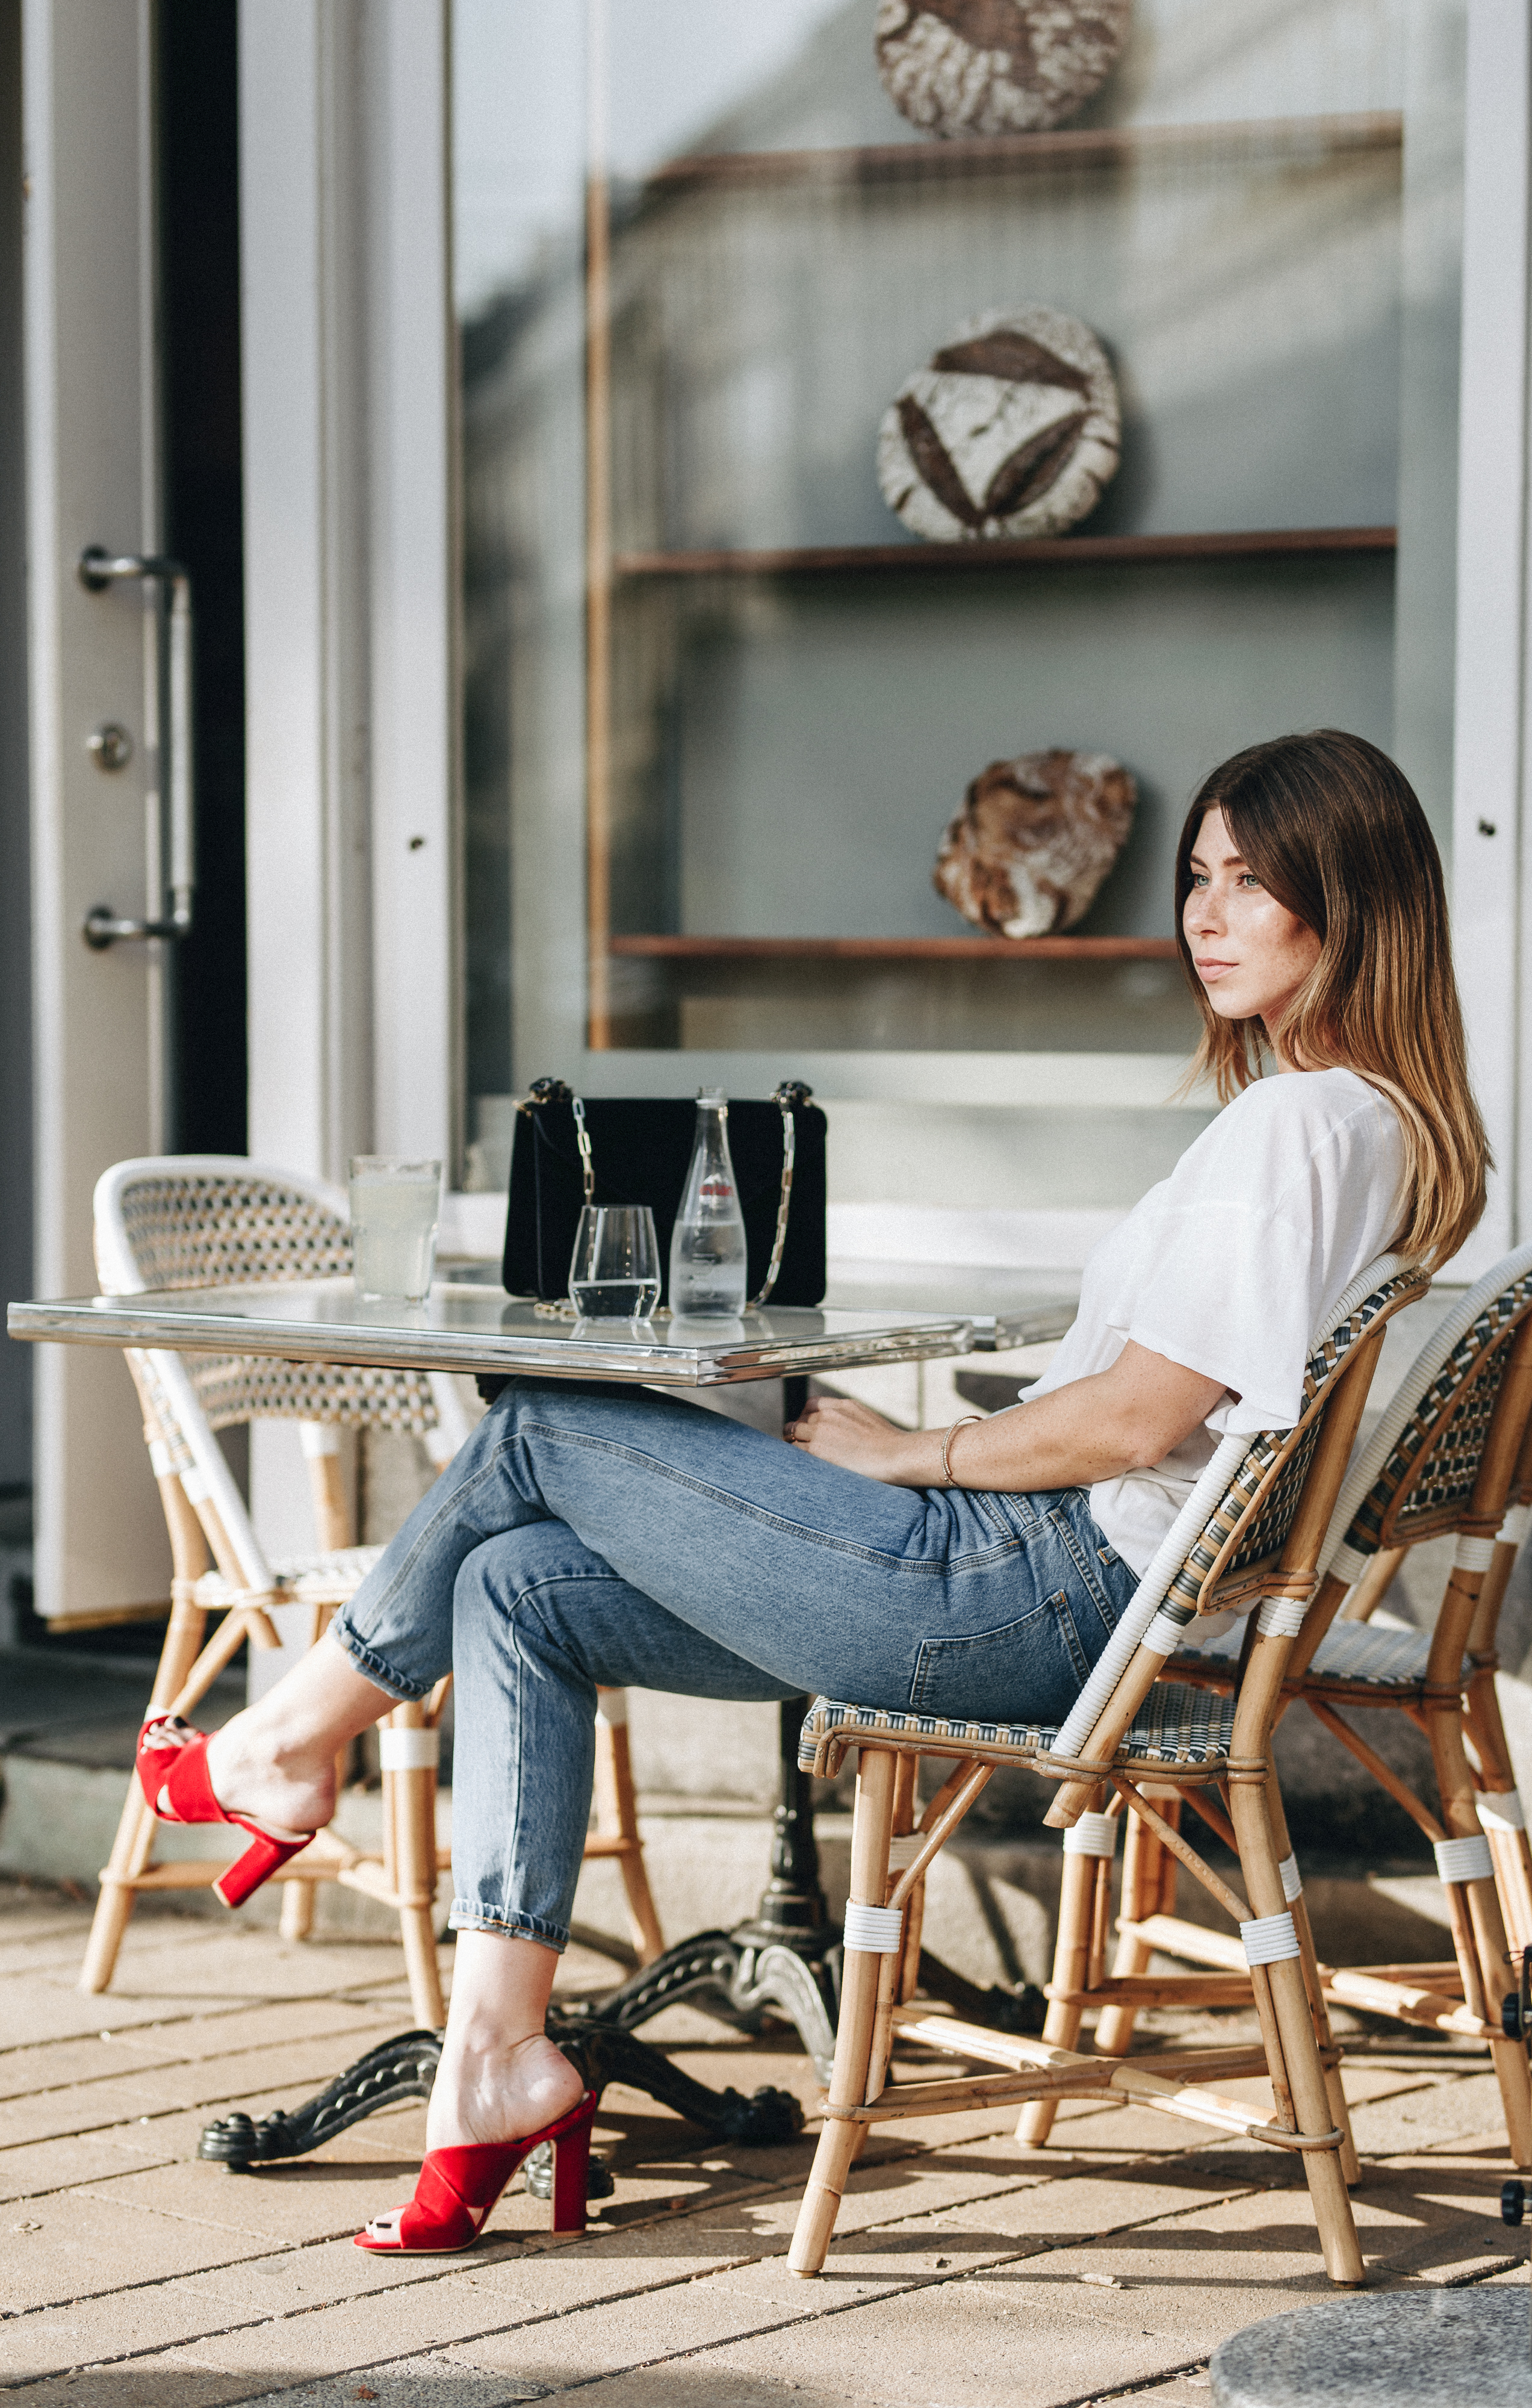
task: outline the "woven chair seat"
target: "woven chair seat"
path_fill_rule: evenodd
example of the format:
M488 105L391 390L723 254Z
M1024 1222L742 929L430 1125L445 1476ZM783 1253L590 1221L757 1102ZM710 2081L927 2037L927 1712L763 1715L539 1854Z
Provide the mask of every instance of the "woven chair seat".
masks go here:
M1321 1641L1308 1677L1309 1681L1403 1691L1419 1688L1425 1676L1432 1641L1431 1633L1372 1621L1362 1623L1336 1623ZM1204 1649L1173 1657L1167 1670L1194 1678L1196 1668L1213 1662L1231 1669L1238 1663L1244 1631L1238 1627L1221 1634ZM1471 1674L1471 1663L1465 1657L1461 1674L1466 1682Z
M1369 1622L1334 1625L1320 1645L1310 1670L1310 1678L1388 1687L1418 1685L1425 1676L1432 1641L1430 1632ZM1462 1674L1468 1678L1472 1669L1465 1658Z
M280 1591L276 1601L321 1604L346 1604L384 1552L381 1545L368 1545L279 1558L271 1565ZM244 1602L250 1594L227 1581L222 1573L213 1570L197 1580L193 1594L196 1606L216 1610L235 1607Z
M836 1770L847 1747L873 1738L919 1753L1029 1765L1054 1743L1058 1725L982 1722L862 1706L816 1698L801 1727L799 1766L822 1776ZM1226 1760L1232 1736L1234 1699L1164 1681L1155 1685L1116 1753L1116 1765L1209 1767Z

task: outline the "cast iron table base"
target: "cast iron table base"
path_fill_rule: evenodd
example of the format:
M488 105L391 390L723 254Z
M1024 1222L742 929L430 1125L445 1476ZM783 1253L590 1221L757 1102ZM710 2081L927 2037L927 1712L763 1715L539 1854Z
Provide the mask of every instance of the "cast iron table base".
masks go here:
M756 2033L769 2013L793 2023L821 2079L828 2083L833 2062L842 1958L839 1932L828 1920L812 1827L810 1779L797 1765L798 1735L808 1700L784 1700L780 1711L780 1785L774 1819L771 1877L753 1919L735 1929L703 1932L669 1950L608 1994L554 2009L549 2016L548 2033L598 2094L611 2081L640 2090L720 2139L747 2146L778 2143L802 2128L803 2113L793 2094L765 2086L747 2098L736 2090L714 2091L672 2065L666 2055L634 2037L637 2026L685 1997L745 2032ZM429 2096L440 2053L440 2036L417 2029L384 2043L358 2060L324 2090L292 2113L279 2110L258 2122L239 2113L212 2123L204 2130L198 2155L237 2172L298 2157L385 2106ZM1036 1987L981 1989L923 1950L920 1960L921 1990L952 2005L965 2019L1011 2032L1040 2033L1047 2001ZM540 2150L528 2162L528 2187L541 2197L551 2175ZM609 2195L611 2176L593 2157L591 2196Z
M305 2155L381 2108L430 2096L441 2051L441 2035L418 2029L389 2041L358 2060L321 2093L292 2113L280 2109L258 2121L237 2113L211 2124L203 2131L197 2156L241 2172ZM793 2094L764 2086L748 2099L733 2088L718 2093L694 2081L656 2050L621 2031L589 2021L576 2028L556 2013L549 2017L548 2032L598 2096L611 2081L641 2089L718 2137L743 2145L768 2145L793 2137L803 2126L803 2111ZM537 2196L551 2196L551 2155L546 2143L528 2159L525 2186ZM608 2197L613 2188L612 2177L598 2157L592 2157L588 2196Z

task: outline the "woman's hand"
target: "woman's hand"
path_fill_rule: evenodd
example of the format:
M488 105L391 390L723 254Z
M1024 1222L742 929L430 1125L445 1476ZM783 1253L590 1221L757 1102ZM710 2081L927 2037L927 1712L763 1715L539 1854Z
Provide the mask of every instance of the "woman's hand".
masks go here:
M784 1436L802 1452L886 1484L923 1487L940 1480L940 1432L902 1430L866 1405L852 1399L833 1397L810 1399L799 1419L784 1427Z
M953 1432L948 1456L952 1486L1015 1493L1084 1486L1158 1463L1205 1419L1227 1392L1216 1380L1180 1366L1129 1340L1108 1371L1081 1378L1022 1407L1009 1408ZM947 1433L940 1429L903 1431L866 1406L846 1398L816 1398L784 1433L794 1443L823 1459L889 1484L925 1488L945 1485L942 1451Z

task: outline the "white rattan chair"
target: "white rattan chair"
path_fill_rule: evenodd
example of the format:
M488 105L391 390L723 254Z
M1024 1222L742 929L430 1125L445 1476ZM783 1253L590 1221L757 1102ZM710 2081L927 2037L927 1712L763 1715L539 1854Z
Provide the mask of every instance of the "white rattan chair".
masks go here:
M803 1761L819 1775L833 1774L849 1748L859 1751L841 2013L824 2123L789 2259L795 2272L813 2274L823 2262L848 2172L866 2128L887 2118L964 2113L1004 2101L1025 2102L1020 2138L1039 2141L1061 2098L1107 2094L1302 2154L1327 2270L1337 2282L1357 2283L1363 2269L1345 2179L1354 2155L1312 1948L1272 1824L1269 1742L1290 1654L1315 1599L1321 1553L1389 1315L1425 1292L1425 1275L1386 1257L1353 1284L1306 1369L1304 1413L1294 1430L1224 1440L1155 1556L1070 1715L1059 1729L952 1720L817 1699L805 1725ZM1066 1885L1048 2026L1040 2042L971 2027L914 2002L920 1887L927 1866L1000 1764L1016 1763L1062 1784L1047 1821L1066 1827ZM1104 1974L1107 1909L1118 1817L1126 1809L1195 1874L1238 1927L1238 1971L1122 1983ZM1141 2061L1083 2054L1074 2045L1087 2007L1156 2004L1163 1987L1189 2005L1257 2008L1261 2045L1161 2052ZM1253 1615L1237 1697L1171 1684L1158 1678L1194 1616L1233 1607ZM1236 1852L1245 1898L1213 1872L1151 1799L1165 1786L1181 1795ZM944 2081L885 2078L897 2037L1003 2071ZM915 1762L923 1755L959 1760L912 1833ZM1274 2113L1209 2091L1206 2084L1265 2071L1272 2081Z
M267 1650L279 1644L272 1609L307 1606L311 1644L382 1552L356 1545L338 1463L340 1427L394 1429L420 1435L437 1466L447 1463L472 1426L450 1378L437 1373L125 1349L173 1545L172 1608L148 1713L191 1713L243 1642ZM170 1156L122 1162L99 1181L94 1201L97 1273L107 1295L351 1276L347 1199L339 1189L237 1156ZM332 1880L374 1898L398 1914L417 2021L432 2028L443 2021L433 1919L438 1871L447 1859L436 1840L437 1727L447 1683L426 1701L398 1706L382 1718L383 1852L371 1857L327 1829L283 1870L282 1933L295 1939L309 1931L316 1883ZM313 1555L273 1562L264 1554L214 1431L265 1417L297 1420L310 1475L319 1546ZM146 1892L209 1886L226 1868L222 1861L151 1861L157 1824L133 1779L107 1868L79 1983L90 1993L107 1989L136 1897ZM664 1946L643 1868L627 1750L623 1692L601 1692L597 1739L598 1824L586 1853L616 1857L624 1878L636 1946L646 1963ZM222 1625L205 1641L208 1616L221 1612Z

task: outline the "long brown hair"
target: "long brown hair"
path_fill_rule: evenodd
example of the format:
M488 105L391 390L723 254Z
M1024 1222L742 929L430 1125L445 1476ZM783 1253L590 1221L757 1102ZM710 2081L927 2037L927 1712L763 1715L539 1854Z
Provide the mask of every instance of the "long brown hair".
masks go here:
M1175 877L1177 944L1205 1026L1191 1077L1210 1076L1224 1103L1259 1077L1272 1038L1302 1069L1347 1067L1378 1089L1395 1105L1403 1131L1407 1168L1406 1215L1393 1241L1398 1250L1435 1268L1457 1252L1482 1214L1490 1156L1483 1125L1469 1085L1461 1010L1452 965L1445 891L1439 852L1419 800L1396 764L1364 738L1328 729L1266 741L1234 756L1207 778L1192 804L1178 848ZM1215 1013L1196 975L1182 920L1193 880L1190 857L1208 811L1221 807L1238 853L1268 891L1321 939L1321 956L1269 1035L1258 1019L1229 1021Z

